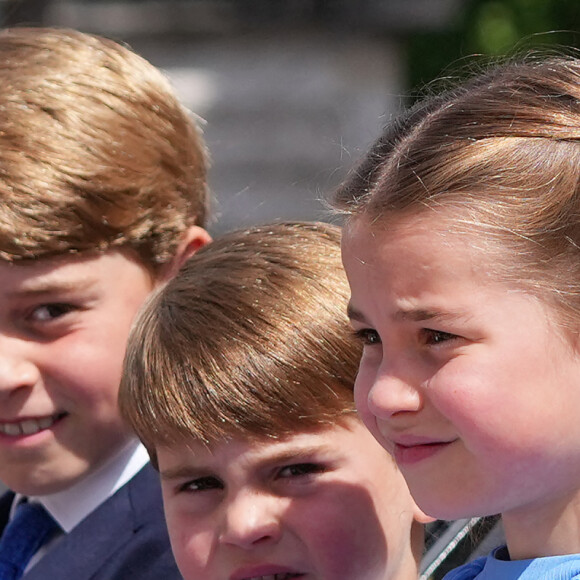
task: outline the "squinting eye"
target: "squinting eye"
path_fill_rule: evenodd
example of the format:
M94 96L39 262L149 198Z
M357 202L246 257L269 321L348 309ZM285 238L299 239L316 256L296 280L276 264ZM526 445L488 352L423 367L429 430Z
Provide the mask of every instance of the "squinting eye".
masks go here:
M324 471L324 467L321 465L313 463L298 463L300 464L295 464L284 467L278 472L278 476L284 478L295 477L299 477L321 472Z
M33 310L31 317L34 321L41 322L47 322L61 317L75 309L74 306L64 303L55 303L51 304L46 304L38 307Z
M217 489L223 489L223 485L221 481L217 478L210 476L206 477L202 477L185 483L180 486L180 491L191 492L196 492L212 490Z
M371 345L380 344L381 342L380 336L376 330L368 328L364 328L355 331L355 337L361 341L365 345Z
M435 345L450 341L458 338L458 336L450 333L429 329L421 329L421 338L423 343L427 345Z

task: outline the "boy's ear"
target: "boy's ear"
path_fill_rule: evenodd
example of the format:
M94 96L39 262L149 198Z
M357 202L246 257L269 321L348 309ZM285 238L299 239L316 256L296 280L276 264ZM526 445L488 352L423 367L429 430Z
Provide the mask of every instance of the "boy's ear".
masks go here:
M170 261L164 265L160 272L159 279L160 282L166 282L175 276L185 261L195 253L199 249L207 244L211 241L211 237L205 229L199 226L190 226L182 235L178 246L174 255Z

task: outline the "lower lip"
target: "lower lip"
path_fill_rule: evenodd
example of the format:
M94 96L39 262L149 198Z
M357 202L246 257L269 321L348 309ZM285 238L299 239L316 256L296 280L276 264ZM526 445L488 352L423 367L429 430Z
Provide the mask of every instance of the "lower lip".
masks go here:
M428 459L437 454L451 445L451 442L447 443L443 443L423 444L411 446L403 446L395 444L393 454L398 465L410 465L418 463Z

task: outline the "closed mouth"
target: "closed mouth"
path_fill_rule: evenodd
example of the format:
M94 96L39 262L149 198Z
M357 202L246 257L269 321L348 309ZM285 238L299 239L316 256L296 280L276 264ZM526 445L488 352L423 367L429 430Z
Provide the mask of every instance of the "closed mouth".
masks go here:
M455 440L450 441L427 441L408 444L395 443L393 452L396 462L400 465L409 465L421 462L433 456L453 443Z
M51 416L39 418L30 418L16 422L0 422L0 433L9 436L16 437L26 435L32 435L44 430L48 429L54 425L58 421L64 417L67 413L59 413Z

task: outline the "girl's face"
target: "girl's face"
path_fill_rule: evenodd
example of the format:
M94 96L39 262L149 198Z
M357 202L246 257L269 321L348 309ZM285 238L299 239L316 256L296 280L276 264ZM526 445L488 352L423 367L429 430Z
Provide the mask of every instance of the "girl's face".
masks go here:
M343 258L352 293L349 309L354 329L365 345L355 389L356 404L366 425L385 448L392 452L419 506L432 516L448 519L499 513L524 517L541 513L551 519L580 487L580 358L575 345L556 329L555 313L539 299L490 275L492 259L473 247L476 235L445 232L440 220L426 218L398 222L381 232L360 218L348 225L343 238Z
M165 510L173 551L185 580L253 580L301 578L305 580L375 580L393 578L410 580L417 577L417 566L411 546L411 531L414 516L420 517L403 479L391 458L357 419L347 424L296 434L287 438L250 440L236 438L208 447L195 443L157 448ZM414 538L417 558L421 550L420 534Z

